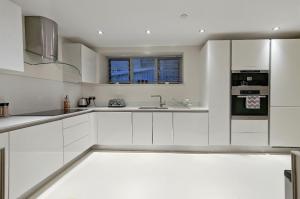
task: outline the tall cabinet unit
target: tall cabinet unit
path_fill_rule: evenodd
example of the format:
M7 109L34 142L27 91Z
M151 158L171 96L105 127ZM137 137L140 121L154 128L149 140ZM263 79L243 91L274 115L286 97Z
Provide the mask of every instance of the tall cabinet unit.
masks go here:
M263 40L233 40L232 43L232 70L269 70L269 66L270 66L269 62L270 46L270 40L266 39L261 39Z
M16 71L24 71L23 45L22 17L21 8L10 0L0 0L0 25L1 29L0 34L0 69L4 69Z
M203 49L204 53L206 52L206 61L208 73L208 93L209 115L209 145L230 145L230 41L208 41L206 45Z
M280 39L278 40L272 40L271 77L271 100L270 143L272 146L295 147L300 147L300 88L299 90L300 82L300 58L299 54L300 50L300 39Z

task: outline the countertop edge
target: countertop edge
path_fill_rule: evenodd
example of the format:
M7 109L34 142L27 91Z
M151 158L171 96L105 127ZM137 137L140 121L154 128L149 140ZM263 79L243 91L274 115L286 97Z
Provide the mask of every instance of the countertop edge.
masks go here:
M210 111L209 110L205 108L201 109L196 109L198 108L192 109L186 109L182 108L176 109L169 108L171 109L156 110L158 109L148 109L128 108L124 109L120 108L115 108L117 109L104 107L102 108L91 108L83 109L83 111L68 114L56 116L48 117L44 119L39 119L35 121L26 122L9 126L8 127L0 128L0 133L4 133L17 130L20 129L52 122L57 121L71 117L72 117L84 114L96 112L184 112L188 113L192 112L195 113L200 112L207 113ZM19 117L17 116L11 116L14 117ZM27 116L22 116L25 117Z

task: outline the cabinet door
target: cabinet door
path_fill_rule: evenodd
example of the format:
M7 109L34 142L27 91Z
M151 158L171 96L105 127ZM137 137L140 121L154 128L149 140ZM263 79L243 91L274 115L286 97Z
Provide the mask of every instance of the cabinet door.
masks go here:
M96 83L96 53L90 49L82 45L81 54L82 58L82 62L81 66L82 70L82 82L91 83Z
M24 71L23 47L23 40L22 21L22 17L21 8L17 5L11 1L7 0L0 0L0 25L1 29L0 34L0 68L5 69L17 71Z
M40 182L58 169L63 166L63 145L62 122L60 121L49 123L26 128L10 132L10 155L9 186L10 198L18 198L22 194Z
M134 112L133 114L132 112L133 124L133 144L138 145L152 145L152 113L140 113Z
M206 113L173 113L174 136L174 144L177 145L186 145L203 146L207 146L208 144L208 114Z
M285 40L272 40L272 49L271 84L271 106L300 106L300 91L299 87L300 83L300 58L299 54L300 50L300 39L287 39Z
M231 137L231 143L232 145L257 146L268 146L268 120L232 120L232 124L231 128L232 132Z
M233 40L232 43L232 70L269 70L270 62L269 64L270 52L270 40Z
M1 188L0 186L0 191L4 191L5 192L0 192L0 199L3 195L1 194L4 194L4 199L8 199L8 175L9 177L8 173L9 169L8 166L9 158L9 144L8 142L9 138L8 133L3 133L1 134L0 135L0 146L1 158L4 158L5 164L0 166L4 166L4 181L2 181L0 182ZM4 185L2 184L3 182L4 184ZM4 188L4 190L1 189Z
M98 143L100 143L100 145L128 145L132 144L132 117L130 112L101 112L103 113L98 113Z
M172 145L173 143L173 124L172 113L155 112L157 113L153 113L153 144L158 145Z
M272 146L293 147L300 147L300 107L271 107L270 128L270 145Z
M230 41L209 41L206 48L208 54L207 59L208 78L209 84L208 94L209 114L209 145L230 145L230 86L231 85L230 78L231 73L230 66Z

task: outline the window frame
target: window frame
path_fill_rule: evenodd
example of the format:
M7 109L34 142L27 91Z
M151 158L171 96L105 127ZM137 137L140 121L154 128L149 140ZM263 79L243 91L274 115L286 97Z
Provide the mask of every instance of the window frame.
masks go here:
M152 85L159 84L183 84L183 55L169 55L163 56L165 55L161 55L157 56L138 56L118 57L108 57L108 83L111 84L129 84L138 85L142 84L143 85L148 84ZM132 59L136 59L138 58L154 58L155 62L155 76L156 82L152 83L135 83L134 80L134 70L132 62ZM178 82L168 82L160 81L160 65L159 60L169 60L173 59L175 58L179 60L179 68L178 73L179 77L180 77ZM129 79L128 83L122 82L112 82L111 79L111 61L115 61L113 60L120 61L128 61L129 63L129 69L128 67L129 75Z

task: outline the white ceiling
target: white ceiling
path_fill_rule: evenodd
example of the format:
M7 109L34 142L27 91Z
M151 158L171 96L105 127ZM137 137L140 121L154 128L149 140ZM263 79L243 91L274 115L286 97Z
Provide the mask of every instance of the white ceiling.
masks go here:
M59 35L81 41L91 46L98 47L144 46L196 45L200 45L209 38L245 38L266 37L270 38L277 37L286 37L300 35L300 0L13 0L23 8L24 15L39 15L51 18L57 22L59 26ZM271 31L274 26L280 26L281 30L277 32ZM184 12L190 15L185 19L178 17ZM150 29L153 34L149 35L144 34L146 29ZM206 28L206 32L201 34L197 31L202 28ZM100 28L104 33L101 37L97 33Z

